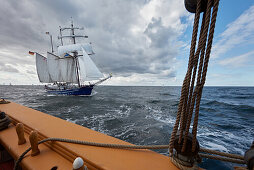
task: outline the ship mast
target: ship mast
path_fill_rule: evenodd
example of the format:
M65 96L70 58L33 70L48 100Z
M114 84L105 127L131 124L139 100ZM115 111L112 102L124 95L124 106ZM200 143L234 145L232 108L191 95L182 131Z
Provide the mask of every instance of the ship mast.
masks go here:
M83 28L74 27L73 25L73 21L71 21L71 27L65 27L61 28L60 26L60 37L59 35L58 39L61 39L61 43L63 46L63 42L62 38L72 38L73 45L74 44L76 44L76 40L75 37L82 37L87 38L87 36L77 35L76 36L74 30L77 29L81 29ZM78 54L79 53L75 51L74 53L73 51L73 58L75 62L76 72L76 74L79 88L81 86L79 72ZM67 35L62 35L62 31L64 31L65 30L70 30L70 34L69 36Z
M62 34L62 30L61 26L59 26L60 30L60 34L61 44L63 46Z
M79 65L78 60L78 52L75 51L74 53L73 51L74 57L76 68L76 72L78 83L79 88L81 86L80 83L79 71L79 67L78 63ZM71 21L71 32L73 40L73 44L76 44L75 35L74 30L75 28L73 26L73 21Z
M76 44L76 39L74 38L79 37L88 38L88 36L84 35L75 35L74 30L77 29L83 30L83 27L79 28L80 27L74 27L73 25L73 21L71 21L71 27L59 27L60 29L60 37L59 35L58 39L61 39L61 43L63 46L63 42L62 38L72 38L73 45L74 44ZM78 86L80 87L81 85L80 80L79 67L78 56L79 56L77 51L72 52L73 54L73 58L75 62L76 72L76 74L78 82ZM62 31L64 31L65 30L70 30L70 35L62 35Z

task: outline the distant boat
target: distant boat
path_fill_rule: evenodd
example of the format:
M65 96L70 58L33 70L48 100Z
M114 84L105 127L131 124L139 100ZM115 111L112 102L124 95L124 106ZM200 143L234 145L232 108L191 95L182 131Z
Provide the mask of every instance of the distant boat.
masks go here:
M47 32L45 33L50 35L52 50L52 52L47 52L47 58L37 52L33 52L29 51L29 53L36 56L36 65L38 77L41 83L50 83L44 86L48 93L70 95L91 95L94 86L99 84L108 79L112 77L112 75L105 77L103 75L97 67L90 57L95 54L92 49L91 43L76 43L76 38L88 38L88 36L82 35L75 35L73 30L83 30L83 28L74 27L72 22L70 27L60 28L60 36L57 38L61 40L61 46L58 46L57 53L54 53L52 41L52 36ZM71 40L72 44L63 44L63 38ZM70 35L61 35L66 30L70 30Z

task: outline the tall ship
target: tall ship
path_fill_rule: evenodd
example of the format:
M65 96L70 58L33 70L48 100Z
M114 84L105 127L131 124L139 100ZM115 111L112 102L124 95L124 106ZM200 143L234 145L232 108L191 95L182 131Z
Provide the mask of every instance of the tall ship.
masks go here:
M60 35L57 37L60 41L61 45L57 47L57 51L55 53L53 47L52 36L47 31L46 34L50 35L51 45L52 49L51 52L47 52L47 57L42 55L37 52L33 52L29 51L30 54L36 56L36 65L38 77L41 83L46 83L45 88L48 93L56 94L71 95L91 95L94 87L112 77L110 73L106 78L98 68L90 57L95 54L92 48L91 43L78 43L83 41L89 37L86 35L76 35L75 31L80 30L78 31L85 29L81 27L74 27L72 21L70 27L60 27ZM69 35L65 34L69 30Z

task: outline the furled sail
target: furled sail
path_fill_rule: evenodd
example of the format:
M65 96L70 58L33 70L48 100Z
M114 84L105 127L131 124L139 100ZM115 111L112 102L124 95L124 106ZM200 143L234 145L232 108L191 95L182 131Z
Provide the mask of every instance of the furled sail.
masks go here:
M47 58L37 53L35 53L36 55L36 65L38 77L40 82L45 83L51 83L53 82L49 74L47 64Z
M88 55L94 54L94 52L93 52L91 44L72 44L70 45L59 46L58 49L58 55L61 56L66 53L75 52L82 51L82 49L84 49Z
M63 82L76 83L78 82L76 74L76 71L75 62L73 58L61 58L53 54L48 52L47 54L47 58L48 70L52 80L54 81L52 82Z
M104 77L102 73L101 73L97 67L91 59L86 52L84 48L82 48L83 54L83 55L78 57L80 72L80 79L82 82L87 81L97 80Z

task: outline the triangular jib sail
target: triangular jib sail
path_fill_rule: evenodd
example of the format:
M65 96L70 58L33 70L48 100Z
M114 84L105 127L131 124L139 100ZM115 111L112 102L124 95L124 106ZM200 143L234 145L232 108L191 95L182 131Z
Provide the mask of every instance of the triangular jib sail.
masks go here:
M85 50L82 47L83 55L79 56L78 58L80 73L80 79L83 83L83 81L88 81L97 80L101 78L104 78L103 74L100 71L88 55Z

